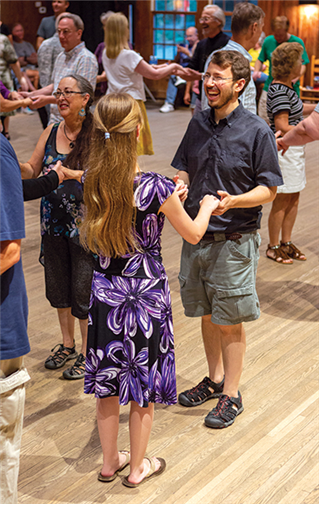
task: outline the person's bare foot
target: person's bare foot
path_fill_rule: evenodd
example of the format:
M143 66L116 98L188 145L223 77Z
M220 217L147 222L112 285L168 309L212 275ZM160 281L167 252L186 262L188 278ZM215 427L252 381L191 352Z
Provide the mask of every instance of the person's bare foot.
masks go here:
M278 263L287 264L292 264L293 260L287 255L285 251L283 251L282 247L279 245L272 246L269 244L267 249L266 254L268 258L273 260Z

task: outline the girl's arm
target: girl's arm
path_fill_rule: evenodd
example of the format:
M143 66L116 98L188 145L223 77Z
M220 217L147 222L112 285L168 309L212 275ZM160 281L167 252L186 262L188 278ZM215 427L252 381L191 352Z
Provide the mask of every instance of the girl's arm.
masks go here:
M193 221L182 207L176 190L162 205L159 210L159 212L163 212L177 232L187 241L192 244L197 244L206 232L211 214L219 206L219 200L212 195L206 195L200 203L200 209L196 217Z
M294 128L294 125L290 126L289 123L289 111L281 111L274 116L274 120L276 131L281 130L282 137L286 132L287 132Z
M42 168L42 163L45 151L45 147L46 143L51 131L53 124L51 124L45 129L41 135L34 151L31 157L28 162L24 163L20 163L20 167L22 179L38 178Z
M141 60L135 69L135 71L144 77L150 79L154 80L158 80L166 77L170 75L175 74L179 71L179 75L184 72L184 68L175 63L170 63L172 64L162 66L159 68L155 68L151 65L148 64L145 60Z

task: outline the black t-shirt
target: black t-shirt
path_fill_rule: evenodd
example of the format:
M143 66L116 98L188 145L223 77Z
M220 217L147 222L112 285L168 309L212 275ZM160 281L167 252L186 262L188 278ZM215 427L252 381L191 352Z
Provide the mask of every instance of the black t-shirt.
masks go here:
M0 26L0 33L4 35L9 36L11 33L8 27L8 26L3 23Z
M198 71L203 73L206 60L210 54L214 51L218 50L225 46L229 42L230 37L221 31L215 37L211 38L206 38L198 42L194 53L187 67ZM201 86L199 87L200 93L199 97L201 97Z

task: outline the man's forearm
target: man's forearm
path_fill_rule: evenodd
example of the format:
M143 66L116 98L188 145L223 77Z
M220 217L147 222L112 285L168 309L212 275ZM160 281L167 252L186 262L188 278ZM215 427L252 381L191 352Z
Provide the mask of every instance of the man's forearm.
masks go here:
M30 97L43 95L48 96L52 95L53 89L53 84L49 84L49 85L40 89L34 91L29 94ZM50 103L56 103L55 99L52 97L54 100L53 102L47 102Z
M290 131L284 135L283 140L287 146L294 146L303 145L312 141L319 139L319 114L316 112L312 112L310 116L301 122Z
M236 195L232 196L234 203L232 206L234 208L250 208L262 205L267 203L273 201L276 195L277 191L277 187L256 186L257 187L246 193L240 195Z
M259 60L257 59L255 63L254 70L256 72L260 72L262 69L263 63Z

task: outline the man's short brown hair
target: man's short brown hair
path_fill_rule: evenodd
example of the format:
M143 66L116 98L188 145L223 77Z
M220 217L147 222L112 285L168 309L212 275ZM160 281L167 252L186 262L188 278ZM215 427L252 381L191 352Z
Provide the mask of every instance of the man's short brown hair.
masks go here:
M259 7L255 5L248 2L242 2L237 4L233 11L231 23L231 30L233 34L246 33L252 24L261 22L265 15L264 11Z
M281 44L273 51L272 56L272 77L277 80L280 80L288 77L295 66L299 61L303 53L303 48L301 44L297 42L286 42Z
M287 17L285 16L278 16L271 20L271 28L273 32L280 29L284 29L284 30L288 31L289 27L289 21Z
M245 79L245 84L243 88L239 93L239 97L244 91L251 79L251 71L249 62L240 52L231 50L222 50L214 53L211 59L210 63L214 64L218 66L223 69L230 67L234 81L241 79Z

